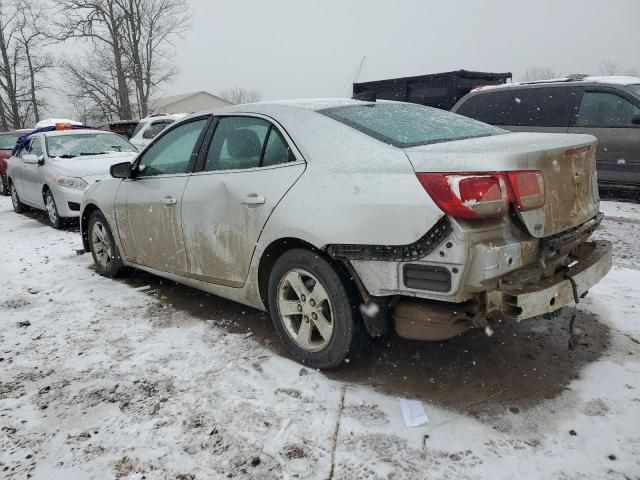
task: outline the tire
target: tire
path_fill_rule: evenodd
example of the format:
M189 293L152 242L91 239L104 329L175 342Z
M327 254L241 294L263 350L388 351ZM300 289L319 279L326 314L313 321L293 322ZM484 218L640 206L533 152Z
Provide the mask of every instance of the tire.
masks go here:
M0 194L4 196L9 196L10 194L10 189L8 183L8 181L2 180L0 183Z
M17 190L13 182L10 182L9 186L11 194L12 201L13 207L15 212L19 214L24 212L26 207L25 206L20 200L19 197Z
M44 201L46 209L48 219L50 224L53 228L60 229L64 227L65 223L65 219L59 215L56 203L52 193L49 189L46 189L44 196Z
M92 256L98 273L103 276L110 278L115 277L123 268L122 260L108 223L101 211L97 210L91 214L88 224L87 231L87 236Z
M286 252L277 259L270 274L268 293L270 314L275 328L280 338L295 359L313 368L330 369L341 365L349 355L357 355L360 346L365 344L364 339L367 335L358 309L359 301L352 288L333 266L319 255L309 250L295 249Z

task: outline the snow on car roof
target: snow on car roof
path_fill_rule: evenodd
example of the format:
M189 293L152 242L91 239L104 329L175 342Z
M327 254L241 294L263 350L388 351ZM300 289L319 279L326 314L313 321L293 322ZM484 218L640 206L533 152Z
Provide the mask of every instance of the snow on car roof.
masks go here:
M45 136L53 136L74 135L93 134L97 133L106 134L115 134L112 132L103 130L86 128L87 129L76 129L60 130L56 130L45 132L38 132Z
M626 86L629 85L640 84L640 78L631 76L586 76L581 78L563 77L541 80L522 82L514 82L496 85L488 85L479 87L471 91L487 90L523 86L544 84L567 83L583 83L587 82L609 84L613 84Z
M640 84L640 78L631 76L590 76L584 78L583 81L588 82L593 82L624 85Z

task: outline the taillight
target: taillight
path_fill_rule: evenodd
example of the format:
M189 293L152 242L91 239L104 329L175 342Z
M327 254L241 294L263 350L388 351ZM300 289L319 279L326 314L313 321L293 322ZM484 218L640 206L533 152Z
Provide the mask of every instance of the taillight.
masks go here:
M505 216L508 211L509 204L513 203L517 211L526 211L542 207L545 202L544 180L540 171L516 171L514 172L470 173L417 173L418 180L441 210L454 218L469 219Z
M504 179L497 175L469 174L445 174L417 173L418 179L437 205L446 213L456 218L469 219L484 217L497 217L502 216L508 211L508 190Z
M545 205L545 194L544 179L541 172L537 171L526 171L522 172L510 172L507 174L512 189L513 195L512 201L518 211L525 211L540 208Z

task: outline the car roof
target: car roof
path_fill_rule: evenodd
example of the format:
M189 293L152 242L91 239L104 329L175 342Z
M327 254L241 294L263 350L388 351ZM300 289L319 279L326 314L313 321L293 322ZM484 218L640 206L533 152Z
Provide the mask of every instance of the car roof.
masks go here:
M203 115L222 115L232 113L252 113L263 114L268 116L275 115L298 115L310 113L325 109L353 105L363 105L375 103L345 98L314 98L310 99L296 99L258 102L245 104L233 105L202 111L190 116L193 117Z
M640 84L640 78L631 76L588 76L579 75L575 76L563 77L553 79L541 80L526 82L515 82L497 85L489 85L476 88L471 93L481 92L499 89L510 89L525 88L539 86L565 86L563 85L580 86L603 84L621 86Z

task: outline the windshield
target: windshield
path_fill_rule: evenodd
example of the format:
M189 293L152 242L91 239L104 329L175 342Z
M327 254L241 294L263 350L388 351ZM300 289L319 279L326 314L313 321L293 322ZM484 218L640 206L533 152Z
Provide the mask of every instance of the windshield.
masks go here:
M634 84L632 85L628 85L627 88L631 90L632 90L632 92L639 96L640 96L640 84Z
M49 157L71 158L81 156L95 155L124 152L137 152L137 149L122 137L112 133L82 133L80 134L62 135L46 137L47 151Z
M149 122L142 122L142 121L138 123L131 136L133 137L134 136L138 134L148 123Z
M0 135L0 150L11 150L14 148L19 137L19 135Z
M413 104L391 103L377 103L375 104L352 105L321 110L319 112L386 143L403 148L420 145L445 142L508 133L505 130L443 110Z

